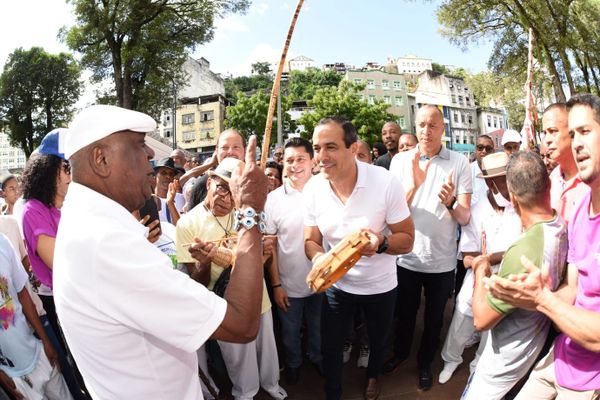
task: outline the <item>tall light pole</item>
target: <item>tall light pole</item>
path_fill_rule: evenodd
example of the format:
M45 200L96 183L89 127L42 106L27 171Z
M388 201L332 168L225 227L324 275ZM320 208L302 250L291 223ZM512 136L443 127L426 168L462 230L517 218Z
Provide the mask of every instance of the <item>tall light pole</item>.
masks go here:
M172 141L173 139L172 147L174 151L177 147L176 134L177 126L176 128L177 119L176 115L177 109L177 89L176 84L174 79L173 78L172 85L173 94L172 113Z

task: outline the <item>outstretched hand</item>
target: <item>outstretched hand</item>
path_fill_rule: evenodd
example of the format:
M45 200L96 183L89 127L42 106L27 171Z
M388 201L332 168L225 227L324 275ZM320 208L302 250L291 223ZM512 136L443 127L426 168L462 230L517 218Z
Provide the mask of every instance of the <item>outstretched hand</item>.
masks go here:
M249 140L246 149L245 164L243 168L239 167L234 170L230 184L230 189L237 209L242 209L246 207L251 207L258 211L263 211L268 190L267 185L268 182L265 173L258 166L256 162L256 136L252 135Z

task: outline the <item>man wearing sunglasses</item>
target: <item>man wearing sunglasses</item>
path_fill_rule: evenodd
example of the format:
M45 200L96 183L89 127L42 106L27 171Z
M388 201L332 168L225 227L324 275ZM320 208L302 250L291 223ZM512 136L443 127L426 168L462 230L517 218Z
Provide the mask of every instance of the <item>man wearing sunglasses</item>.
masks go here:
M476 151L475 155L477 159L471 163L471 170L473 182L473 193L471 201L471 206L474 206L480 198L487 196L487 191L488 189L484 179L479 177L482 173L481 167L482 159L486 156L495 152L495 148L493 140L487 135L481 135L477 138L476 147L475 145Z

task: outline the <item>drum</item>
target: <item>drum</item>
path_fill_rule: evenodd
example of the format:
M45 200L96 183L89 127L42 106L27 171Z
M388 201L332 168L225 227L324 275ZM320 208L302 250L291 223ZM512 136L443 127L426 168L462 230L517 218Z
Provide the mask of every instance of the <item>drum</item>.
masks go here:
M323 292L330 287L346 274L358 261L361 257L361 250L370 242L369 235L366 231L360 231L352 233L342 240L315 263L307 277L306 281L310 289L317 293Z

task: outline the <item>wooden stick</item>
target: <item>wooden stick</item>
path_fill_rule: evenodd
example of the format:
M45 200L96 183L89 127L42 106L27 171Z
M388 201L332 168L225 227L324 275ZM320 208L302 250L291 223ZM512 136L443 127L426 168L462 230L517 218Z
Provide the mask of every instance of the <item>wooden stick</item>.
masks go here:
M303 4L304 0L299 0L289 28L287 36L282 53L275 79L273 84L269 106L263 139L263 143L260 167L265 170L265 168L269 150L273 118L278 96L281 77L291 39L296 23L300 10Z

